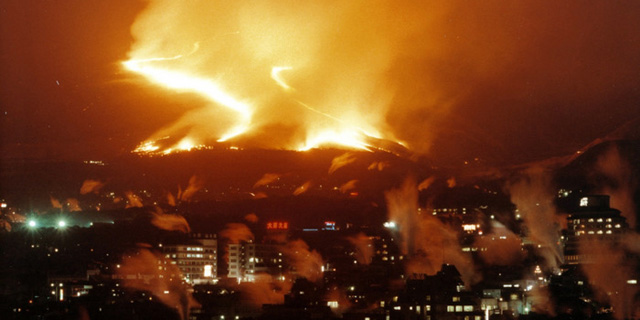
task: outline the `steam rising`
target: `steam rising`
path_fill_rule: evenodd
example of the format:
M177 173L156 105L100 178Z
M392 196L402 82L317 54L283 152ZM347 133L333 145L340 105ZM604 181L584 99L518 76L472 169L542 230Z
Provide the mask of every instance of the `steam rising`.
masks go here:
M553 202L555 196L551 182L551 173L548 169L540 167L531 167L522 172L522 175L508 184L507 189L511 196L511 202L516 205L522 217L527 230L526 236L534 243L543 247L542 253L548 267L552 268L556 268L562 263L564 259L559 240L561 227L567 219L557 214L555 206Z
M244 219L247 221L255 224L256 223L259 221L259 217L254 213L250 213L246 215L245 215Z
M298 187L294 190L293 195L296 196L300 195L308 191L311 186L312 186L312 182L310 181L308 181Z
M437 217L430 215L420 215L418 209L418 189L415 181L409 177L400 188L386 192L389 219L397 225L400 235L400 247L403 253L408 256L409 260L406 264L407 274L427 274L432 275L439 271L442 265L446 263L455 265L459 271L465 284L470 285L480 280L470 255L464 254L459 244L458 233L449 226L440 221Z
M281 175L280 174L270 173L265 173L253 186L253 188L256 188L267 185L279 179Z
M126 208L143 207L143 205L142 201L139 196L135 194L131 191L124 192L127 199L127 203L125 207Z
M68 198L66 201L65 206L66 204L66 208L69 212L82 211L82 209L79 204L79 201L75 198Z
M368 265L370 264L374 255L374 250L373 243L370 237L363 233L360 233L355 236L348 237L347 239L350 243L354 245L356 249L356 258L359 264Z
M224 230L220 232L220 237L223 238L229 239L230 243L239 243L243 241L253 240L254 236L250 229L244 224L240 223L229 223Z
M50 201L53 208L55 208L62 209L62 205L59 200L55 198L52 196L50 196Z
M161 209L157 208L155 213L152 213L152 218L151 223L158 228L171 231L179 231L185 233L190 232L190 228L187 221L183 216L174 214L167 214L163 213Z
M317 282L322 279L322 272L321 268L324 263L320 254L315 250L310 250L309 246L302 240L297 239L287 242L282 248L284 254L287 258L287 260L293 268L298 276L303 277L312 282Z
M637 263L636 259L630 260L624 247L623 242L613 243L605 243L601 241L587 241L581 239L579 245L579 251L581 255L588 255L590 262L581 264L582 269L590 281L588 283L594 287L599 300L610 302L616 319L628 319L634 315L634 301L638 290L636 285L628 285L626 280L630 279L637 267Z
M386 168L390 166L390 163L387 161L374 161L376 162L372 162L367 169L370 170L375 170L382 171Z
M358 180L354 179L355 180L351 180L343 184L339 187L339 189L341 193L346 193L356 188L356 183L357 185Z
M83 183L80 190L80 194L83 195L87 194L92 193L98 194L100 190L104 187L105 183L99 180L88 179L83 182Z
M179 194L178 198L182 201L189 202L191 199L195 194L197 192L204 186L204 180L201 179L194 175L190 179L187 187L184 191Z
M175 308L182 320L188 319L190 308L198 305L189 292L186 285L181 281L182 277L180 270L174 264L168 263L160 263L165 260L158 254L143 248L135 254L131 256L126 256L121 263L121 267L116 269L118 274L122 275L124 286L129 288L146 291L150 292L164 304L171 308Z
M596 172L604 175L605 179L598 179L600 186L599 193L610 195L611 201L611 207L621 210L621 214L626 218L631 229L635 230L636 222L636 212L633 197L637 188L637 182L633 173L630 165L626 159L622 157L618 148L612 145L598 160L596 166Z
M348 152L343 154L332 159L331 165L328 171L329 174L331 174L338 170L340 168L356 161L355 155L352 153Z
M492 221L492 231L491 233L477 239L474 246L488 249L480 252L480 258L488 265L516 265L522 261L524 257L524 253L521 248L521 239L499 222Z

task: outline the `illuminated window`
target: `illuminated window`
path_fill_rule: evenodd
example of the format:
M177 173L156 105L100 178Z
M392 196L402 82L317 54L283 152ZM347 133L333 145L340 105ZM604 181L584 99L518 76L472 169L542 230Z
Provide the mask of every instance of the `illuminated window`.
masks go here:
M580 206L583 207L589 206L588 205L588 198L586 197L584 197L580 199Z
M458 302L460 301L460 297L458 296L454 296L453 298L452 296L452 301L454 302Z
M455 311L458 312L462 312L463 310L463 306L461 305L456 305L455 307Z
M464 312L472 312L474 311L474 307L471 305L465 305L464 308Z
M455 310L455 306L451 305L448 305L447 308L447 312L454 312Z

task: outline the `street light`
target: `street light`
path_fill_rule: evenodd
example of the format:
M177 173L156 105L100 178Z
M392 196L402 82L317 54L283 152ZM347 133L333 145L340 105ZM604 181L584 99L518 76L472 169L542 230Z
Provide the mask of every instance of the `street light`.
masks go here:
M28 222L28 226L31 228L35 228L37 226L37 222L34 220L29 220Z
M59 222L58 220L58 227L63 228L66 226L66 222L64 220L60 220Z

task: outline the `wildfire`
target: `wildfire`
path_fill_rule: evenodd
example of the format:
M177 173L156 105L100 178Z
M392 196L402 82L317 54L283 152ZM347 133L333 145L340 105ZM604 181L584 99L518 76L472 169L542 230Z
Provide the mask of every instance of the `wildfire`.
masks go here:
M234 111L238 114L238 124L220 137L217 141L222 142L242 134L248 130L251 122L252 114L251 108L246 104L239 101L222 90L220 86L208 79L201 78L180 72L153 66L154 62L178 59L184 57L180 55L172 58L159 58L136 60L129 60L122 63L129 70L141 74L154 83L173 89L195 92L215 103L223 106ZM170 153L175 149L177 150L188 151L197 147L205 147L194 145L189 138L185 138L176 145L161 151L164 153ZM148 153L154 153L159 151L159 147L155 145L155 141L145 141L133 151L135 152Z
M158 58L124 61L123 65L129 70L141 74L154 83L173 89L195 92L218 104L237 112L238 116L238 124L216 140L219 142L223 142L249 131L251 123L252 111L249 105L241 102L225 92L213 81L158 67L151 65L155 62L182 59L182 55L169 58ZM332 145L370 151L372 146L366 142L368 138L378 138L374 135L365 133L363 129L349 125L343 120L314 108L303 102L295 101L303 108L333 121L346 128L338 130L334 129L322 130L316 134L308 137L303 146L297 148L298 151L306 151L324 145ZM173 152L186 151L205 149L210 147L203 144L197 144L189 137L185 137L176 144L161 150L156 141L146 141L140 144L133 152L147 154L169 154ZM281 87L287 91L294 90L279 76L282 71L293 70L290 66L272 67L271 78ZM169 136L161 139L169 139Z
M356 130L347 130L339 132L331 130L326 130L309 139L306 144L298 149L298 151L307 151L322 145L336 145L369 151L371 146L363 141L366 135Z
M337 146L349 149L370 150L388 150L399 144L390 132L385 119L392 95L382 78L390 67L391 55L386 49L397 34L393 32L383 37L371 37L371 33L382 20L373 18L379 13L385 15L387 11L372 12L366 28L343 28L342 23L350 23L351 19L338 19L332 10L320 13L301 6L267 14L261 3L254 3L234 11L218 2L203 2L198 6L187 6L180 2L170 2L165 5L153 3L138 18L131 29L135 40L128 60L121 63L124 69L140 75L153 84L177 91L194 93L211 102L201 108L191 108L172 124L160 130L137 146L132 152L159 155L211 148L217 143L304 151L323 146ZM341 9L348 15L360 16L362 10L350 5ZM274 17L272 19L255 19L254 15ZM308 14L302 26L298 20ZM333 21L334 25L327 27L326 21ZM226 12L217 18L214 14Z

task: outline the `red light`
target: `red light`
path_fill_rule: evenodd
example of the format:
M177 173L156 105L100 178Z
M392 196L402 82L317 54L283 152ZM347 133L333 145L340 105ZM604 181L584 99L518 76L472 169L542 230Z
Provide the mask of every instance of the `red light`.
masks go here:
M289 226L288 222L284 221L275 221L273 222L268 222L267 225L267 229L270 230L287 230Z

